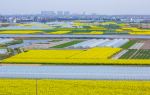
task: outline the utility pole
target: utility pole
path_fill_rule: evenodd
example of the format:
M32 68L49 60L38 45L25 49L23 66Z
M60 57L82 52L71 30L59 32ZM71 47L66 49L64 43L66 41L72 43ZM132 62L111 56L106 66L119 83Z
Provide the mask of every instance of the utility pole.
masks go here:
M38 95L38 80L36 78L36 95Z

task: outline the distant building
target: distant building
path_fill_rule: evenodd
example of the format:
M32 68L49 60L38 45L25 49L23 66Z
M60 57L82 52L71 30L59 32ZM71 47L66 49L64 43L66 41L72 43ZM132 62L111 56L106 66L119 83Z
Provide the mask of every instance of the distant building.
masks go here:
M65 11L64 14L65 16L69 16L70 14L70 12L69 11Z
M8 23L16 23L17 21L17 19L12 17L9 17L8 21L10 22Z
M60 16L64 15L63 11L57 11L57 15Z
M43 11L42 10L41 15L46 16L53 16L57 14L53 11Z
M0 22L2 22L3 18L0 14Z

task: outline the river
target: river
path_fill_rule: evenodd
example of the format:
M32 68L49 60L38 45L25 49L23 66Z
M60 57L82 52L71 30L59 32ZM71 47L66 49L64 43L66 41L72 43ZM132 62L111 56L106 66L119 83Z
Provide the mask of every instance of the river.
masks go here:
M88 79L105 80L150 80L150 67L145 67L127 66L67 66L69 65L61 66L54 66L56 65L48 66L21 66L17 65L19 66L0 66L0 78L41 78L58 79Z
M40 38L47 38L45 37L50 38L127 38L130 39L128 38L137 39L150 39L150 35L51 35L37 34L36 35L26 34L19 35L17 34L0 34L0 37L7 38L23 37L27 37Z

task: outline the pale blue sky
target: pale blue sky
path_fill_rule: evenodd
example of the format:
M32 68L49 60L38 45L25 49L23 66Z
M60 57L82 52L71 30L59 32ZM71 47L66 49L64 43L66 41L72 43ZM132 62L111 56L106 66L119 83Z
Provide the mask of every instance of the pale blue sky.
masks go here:
M110 15L113 14L150 14L150 0L0 0L0 14L17 14L22 13L20 14L28 13L26 14L34 13L40 13L40 11L60 11L58 10L69 11L75 13L75 12L80 13L81 13L84 11L88 13L94 13Z

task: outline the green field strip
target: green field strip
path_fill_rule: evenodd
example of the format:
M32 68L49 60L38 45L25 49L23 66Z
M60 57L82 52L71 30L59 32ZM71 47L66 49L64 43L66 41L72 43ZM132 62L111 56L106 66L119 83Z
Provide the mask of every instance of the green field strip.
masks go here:
M134 45L137 41L135 40L131 40L127 43L125 44L120 48L127 49Z
M53 48L64 48L78 43L83 42L80 40L76 40L74 41L73 41L62 44L52 47Z

